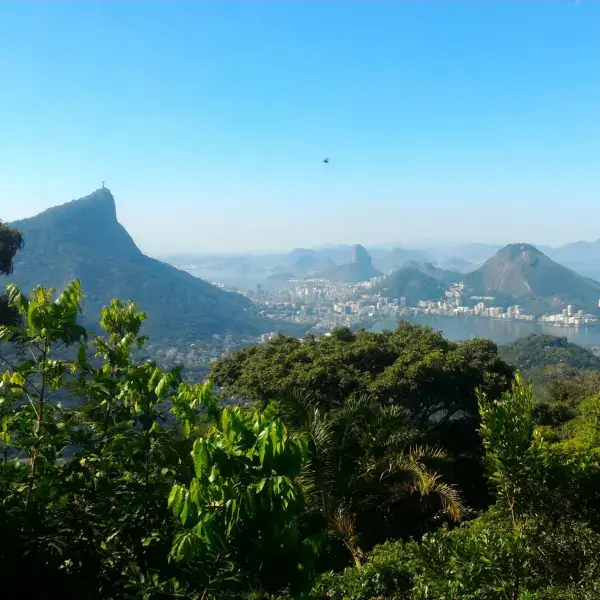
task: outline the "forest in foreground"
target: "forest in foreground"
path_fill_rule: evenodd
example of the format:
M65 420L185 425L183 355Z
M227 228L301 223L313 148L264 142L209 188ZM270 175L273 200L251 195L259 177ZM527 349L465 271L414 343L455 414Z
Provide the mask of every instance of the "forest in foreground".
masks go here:
M165 370L139 356L147 341L142 330L146 317L132 302L115 300L103 309L99 326L92 334L80 325L84 293L75 280L60 295L40 286L29 294L9 284L0 309L0 513L0 568L4 590L15 590L14 597L101 599L285 599L298 598L364 600L580 600L600 597L600 400L597 375L585 369L553 369L541 395L535 395L529 380L500 358L497 347L487 339L453 343L430 329L402 323L396 330L380 333L339 329L323 339L279 336L266 345L248 347L218 361L204 385L184 382L180 369ZM0 270L8 274L21 240L4 227L0 247Z

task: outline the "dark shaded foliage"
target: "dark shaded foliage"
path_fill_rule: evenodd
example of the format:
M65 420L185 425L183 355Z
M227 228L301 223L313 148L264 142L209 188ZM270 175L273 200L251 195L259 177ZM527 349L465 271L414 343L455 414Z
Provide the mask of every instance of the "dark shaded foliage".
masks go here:
M24 244L24 240L22 235L18 230L11 228L0 222L0 275L10 275L13 271L13 260L17 252L23 248Z
M24 247L24 240L22 234L17 230L9 227L0 221L0 275L9 275L13 273L14 267L14 260L16 253ZM7 324L16 323L18 317L17 312L8 306L8 301L5 295L0 295L0 325Z

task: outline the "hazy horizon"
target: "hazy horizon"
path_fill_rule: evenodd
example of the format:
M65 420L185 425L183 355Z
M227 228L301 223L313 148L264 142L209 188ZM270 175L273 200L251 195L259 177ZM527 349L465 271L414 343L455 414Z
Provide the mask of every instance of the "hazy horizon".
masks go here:
M497 245L501 246L518 243L527 243L534 246L549 247L557 248L571 243L600 241L600 238L585 240L575 239L560 243L541 243L527 239L502 240L494 239L486 240L476 239L438 239L417 237L394 241L381 240L367 243L361 240L333 242L318 242L312 245L302 245L284 246L277 248L266 248L214 251L210 249L198 250L193 248L175 251L168 250L160 252L153 252L151 248L144 248L133 235L135 242L144 253L161 258L169 258L181 255L214 256L263 255L286 253L296 249L303 249L324 250L328 248L350 247L357 244L362 245L371 250L389 250L399 247L415 250L441 250L479 244L493 246ZM40 212L29 214L10 220L1 219L8 223L34 217L50 208L75 201L82 198L75 198L43 208ZM118 221L128 229L119 217L119 201L115 198Z
M472 240L501 244L520 241L555 246L574 241L600 239L600 118L600 2L557 3L325 3L223 3L0 3L0 62L6 93L0 97L1 162L0 219L11 222L92 192L104 178L115 195L119 218L143 251L155 256L189 253L213 254L275 251L320 245L361 243L366 247L394 241L410 247L424 238L456 243Z

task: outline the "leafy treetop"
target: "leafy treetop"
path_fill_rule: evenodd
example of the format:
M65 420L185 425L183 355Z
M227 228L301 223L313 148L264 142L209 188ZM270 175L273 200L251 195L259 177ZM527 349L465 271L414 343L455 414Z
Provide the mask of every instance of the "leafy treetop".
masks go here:
M216 385L221 386L223 395L250 400L273 400L293 390L301 390L316 395L328 409L341 405L347 398L367 395L383 405L391 403L404 406L421 425L440 418L447 420L460 416L477 414L476 388L495 397L508 388L514 370L499 358L496 345L488 340L473 340L457 343L449 341L432 329L401 322L396 330L378 333L362 330L355 333L347 328L337 328L331 335L316 339L310 336L300 340L280 334L264 346L254 346L238 350L216 362L212 371Z

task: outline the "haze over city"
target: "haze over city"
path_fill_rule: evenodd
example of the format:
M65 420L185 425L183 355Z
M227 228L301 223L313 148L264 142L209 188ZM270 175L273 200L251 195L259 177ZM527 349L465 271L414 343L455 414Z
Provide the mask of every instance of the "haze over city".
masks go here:
M600 177L597 166L600 155L600 4L592 2L522 3L288 3L6 3L0 21L0 62L5 93L0 98L2 219L10 221L87 194L106 180L116 199L120 219L144 251L156 255L179 252L227 252L275 250L326 243L410 243L422 239L556 244L600 237Z

